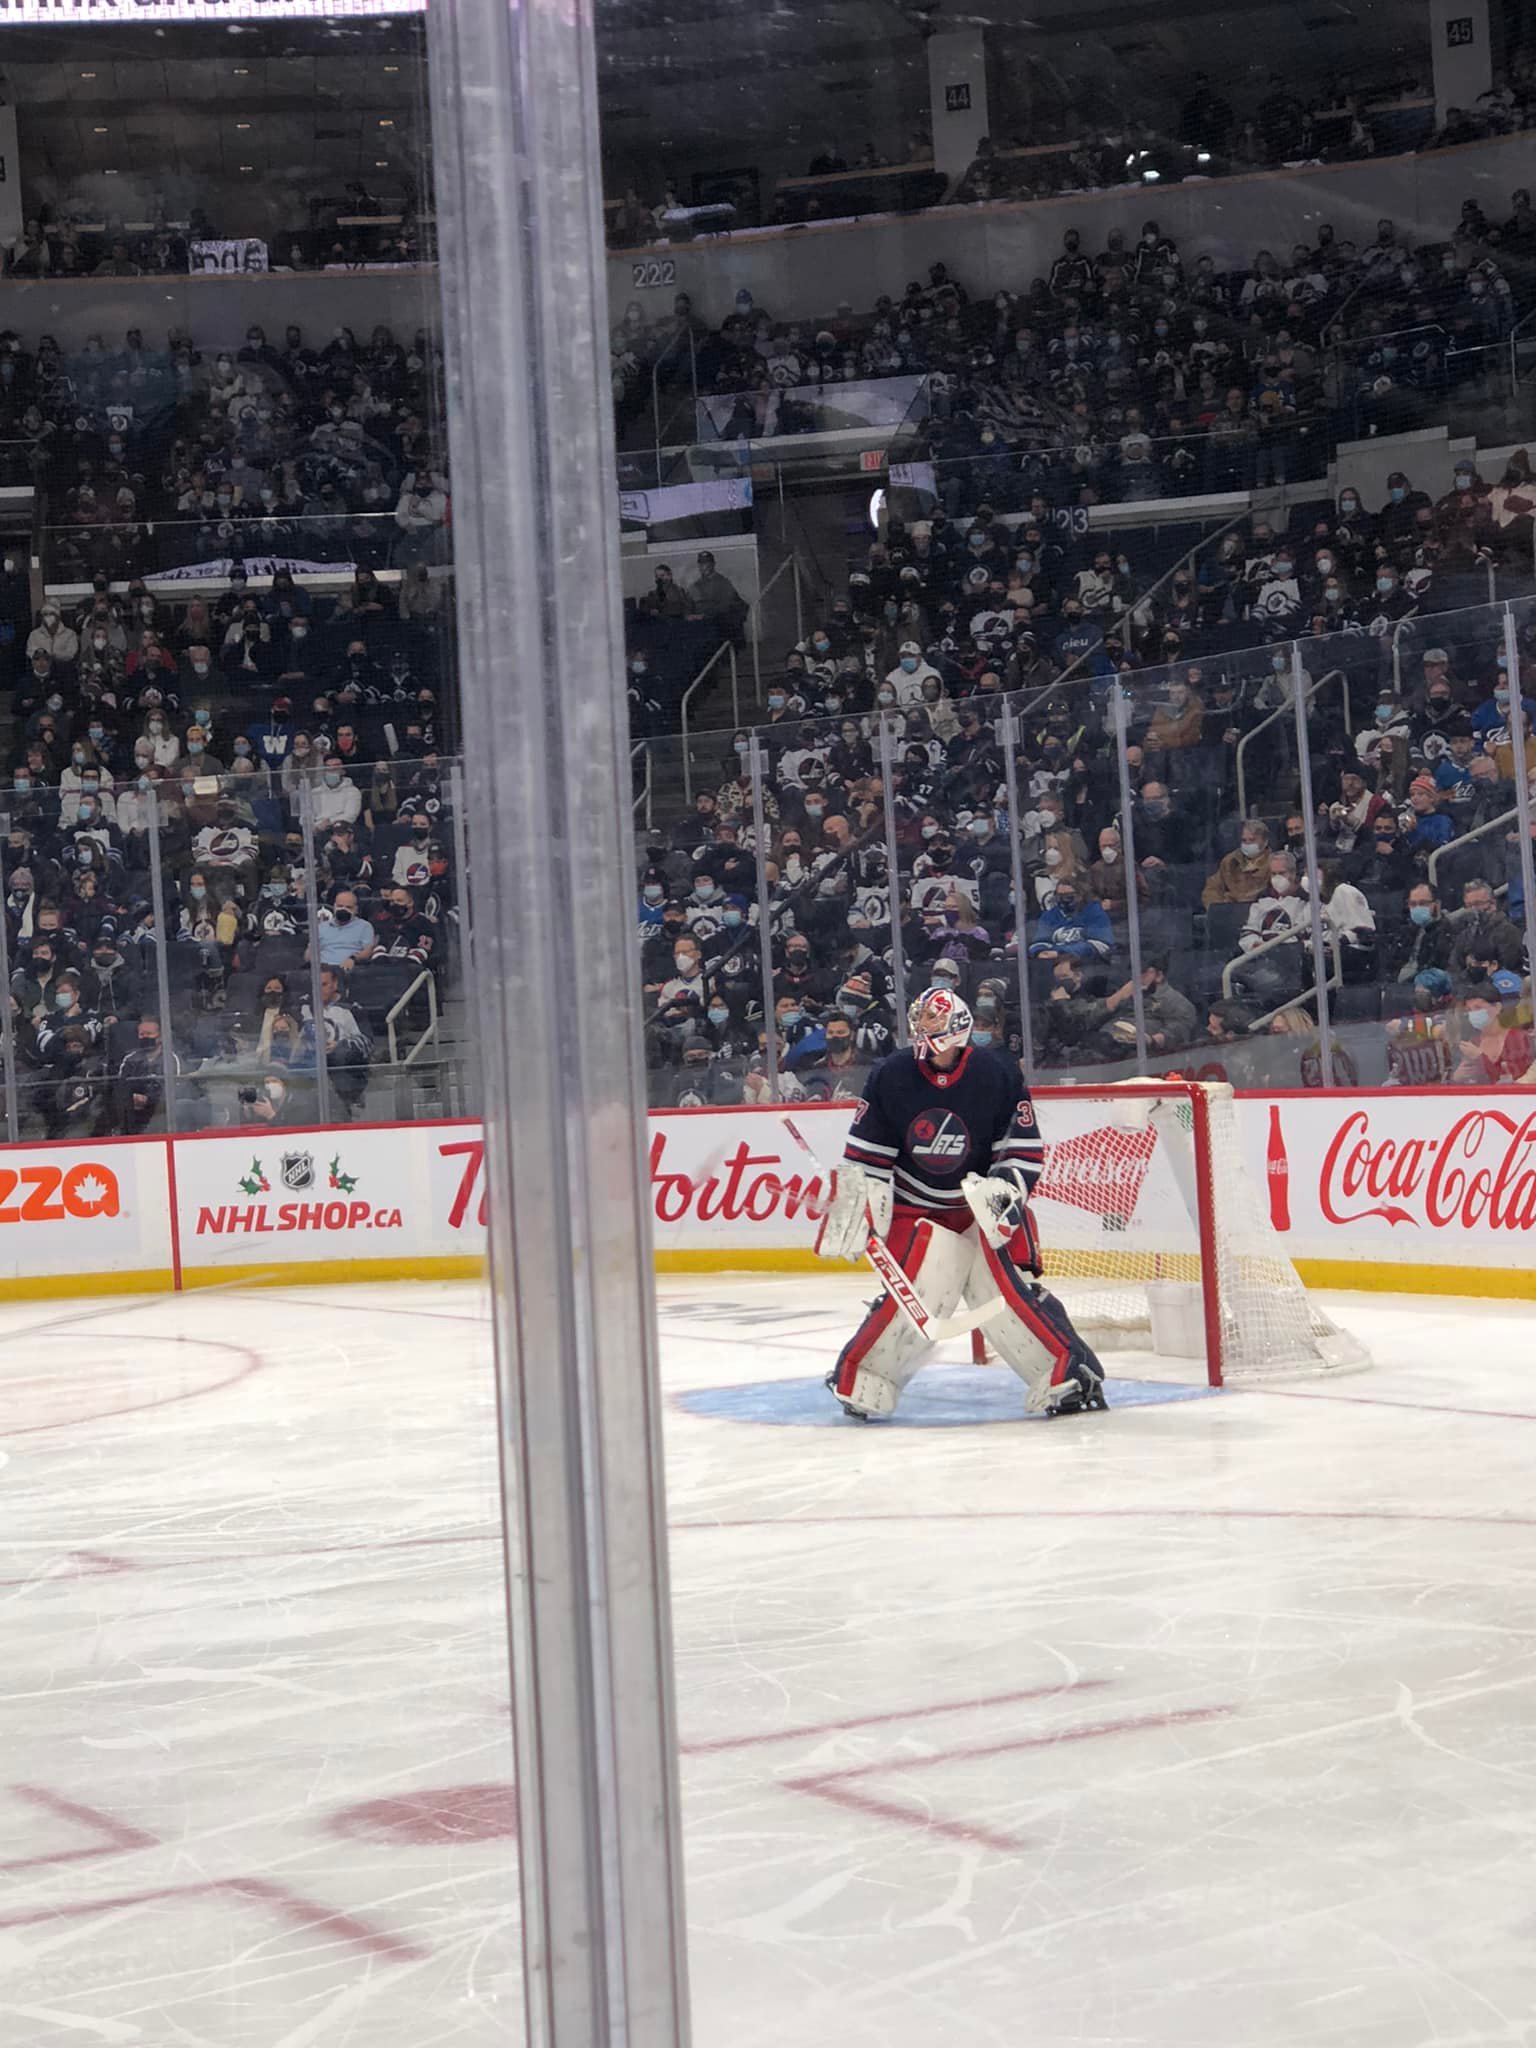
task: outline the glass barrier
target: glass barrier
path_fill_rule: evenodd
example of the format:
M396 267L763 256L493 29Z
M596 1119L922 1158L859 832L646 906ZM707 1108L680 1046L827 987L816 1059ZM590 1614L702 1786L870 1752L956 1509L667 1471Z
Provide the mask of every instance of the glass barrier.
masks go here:
M1499 686L1511 660L1536 671L1536 602L1425 612L1406 582L1343 632L1264 642L1139 669L1111 635L1085 649L1078 673L1003 692L1004 662L967 677L937 648L905 654L882 676L878 648L835 615L768 686L769 723L641 746L634 799L644 830L641 925L659 927L646 995L660 1004L668 938L699 964L698 1004L677 987L648 1037L656 1103L815 1094L826 1033L842 1042L836 1011L853 1018L854 1054L901 1034L905 1003L929 978L953 978L989 1031L1045 1079L1172 1071L1278 1088L1450 1079L1433 1006L1467 1000L1464 938L1494 916L1502 972L1525 971L1524 891L1506 695ZM736 849L755 851L753 796L762 803L765 861L754 900ZM730 909L744 932L721 976L711 947ZM768 930L772 990L762 990L755 931ZM887 880L895 872L900 915L891 929ZM761 1026L771 998L779 1023L770 1043ZM854 965L871 985L847 994ZM1448 982L1418 977L1444 964Z
M83 739L56 781L18 769L6 798L5 928L15 1135L57 1137L474 1115L480 1109L472 1035L467 1027L462 893L464 826L459 766L420 741L382 754L346 721L306 734L220 707L178 729L153 716L119 751L115 738Z

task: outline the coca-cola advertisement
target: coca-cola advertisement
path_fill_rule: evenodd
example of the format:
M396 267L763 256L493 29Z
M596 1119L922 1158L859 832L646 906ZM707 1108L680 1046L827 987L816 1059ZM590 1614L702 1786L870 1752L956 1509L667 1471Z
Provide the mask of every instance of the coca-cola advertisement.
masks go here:
M1263 1175L1271 1220L1295 1258L1486 1266L1529 1266L1536 1247L1536 1096L1519 1089L1476 1093L1426 1089L1238 1100L1239 1119L1250 1173Z

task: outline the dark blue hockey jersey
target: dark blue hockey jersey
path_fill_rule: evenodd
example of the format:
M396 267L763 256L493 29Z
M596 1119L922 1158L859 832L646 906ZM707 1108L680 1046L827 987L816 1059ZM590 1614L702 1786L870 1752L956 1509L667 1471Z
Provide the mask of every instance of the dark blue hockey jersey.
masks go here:
M849 1133L844 1156L874 1175L893 1180L896 1204L962 1229L972 1218L960 1186L965 1175L1007 1171L1031 1192L1044 1167L1044 1150L1031 1099L1018 1064L1004 1053L971 1045L953 1071L944 1075L920 1063L912 1051L898 1051L879 1063L870 1074Z

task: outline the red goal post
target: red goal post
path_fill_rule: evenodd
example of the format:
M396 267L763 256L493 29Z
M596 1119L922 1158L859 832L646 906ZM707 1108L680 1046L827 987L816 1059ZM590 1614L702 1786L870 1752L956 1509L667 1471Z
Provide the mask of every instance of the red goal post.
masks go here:
M1045 1086L1031 1091L1046 1149L1046 1165L1031 1202L1043 1249L1046 1283L1060 1296L1086 1340L1101 1352L1138 1350L1199 1360L1212 1386L1348 1370L1369 1364L1368 1355L1309 1298L1269 1216L1268 1197L1244 1156L1230 1085L1142 1078L1129 1081ZM985 1356L978 1330L972 1356Z

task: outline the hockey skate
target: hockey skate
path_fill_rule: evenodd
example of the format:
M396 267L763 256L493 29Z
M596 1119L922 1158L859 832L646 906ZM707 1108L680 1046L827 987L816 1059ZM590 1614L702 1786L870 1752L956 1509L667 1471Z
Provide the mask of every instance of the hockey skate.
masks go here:
M1078 1334L1062 1304L1048 1288L1036 1282L1031 1289L1038 1312L1047 1319L1068 1343L1068 1360L1064 1377L1046 1391L1039 1404L1039 1412L1051 1417L1108 1409L1108 1403L1104 1393L1104 1372L1098 1357Z
M836 1384L840 1369L835 1365L825 1378L824 1385L837 1399L845 1415L851 1419L863 1423L876 1423L883 1419L881 1415L870 1412L854 1405L847 1399L838 1394Z
M1066 1377L1054 1388L1042 1412L1048 1417L1058 1417L1096 1410L1107 1411L1109 1405L1104 1392L1104 1377L1097 1358L1086 1346L1069 1363Z

